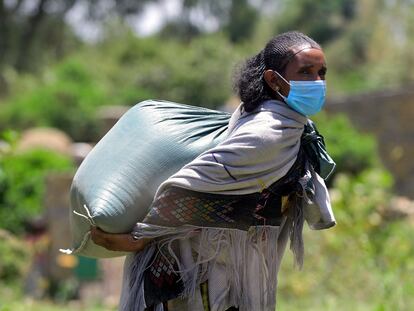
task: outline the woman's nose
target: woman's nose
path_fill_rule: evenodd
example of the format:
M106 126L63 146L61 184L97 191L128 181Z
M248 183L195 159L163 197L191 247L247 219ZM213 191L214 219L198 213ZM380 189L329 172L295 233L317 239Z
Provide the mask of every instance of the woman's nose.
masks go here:
M314 80L324 80L324 76L318 73L317 72L314 76Z

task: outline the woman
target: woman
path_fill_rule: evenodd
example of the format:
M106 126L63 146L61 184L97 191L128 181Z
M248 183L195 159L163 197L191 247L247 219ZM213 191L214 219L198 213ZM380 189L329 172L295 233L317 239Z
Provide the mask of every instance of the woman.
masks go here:
M171 310L171 300L176 310L264 310L275 310L277 275L288 238L297 263L301 266L303 259L302 229L305 216L313 229L328 228L336 223L330 209L329 197L323 180L318 173L327 178L333 167L324 172L323 140L309 123L307 117L320 111L325 101L325 76L327 68L323 51L315 41L300 32L286 32L270 40L261 52L247 61L237 76L235 86L242 103L233 114L230 120L227 138L217 146L205 152L168 179L159 187L148 215L142 222L137 224L132 234L107 234L96 228L91 229L91 236L95 243L112 250L138 252L133 256L128 256L125 265L123 294L121 298L120 310ZM313 148L306 148L311 141Z

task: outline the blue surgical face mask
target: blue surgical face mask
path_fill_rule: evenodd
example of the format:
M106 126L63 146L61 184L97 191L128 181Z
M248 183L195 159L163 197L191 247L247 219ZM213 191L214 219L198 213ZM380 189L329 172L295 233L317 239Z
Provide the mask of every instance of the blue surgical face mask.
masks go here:
M287 98L278 92L279 95L283 98L287 105L296 111L303 115L308 116L313 115L319 112L322 108L325 102L326 92L326 80L304 81L292 81L288 82L285 80L290 86L290 90ZM280 77L282 76L278 74Z

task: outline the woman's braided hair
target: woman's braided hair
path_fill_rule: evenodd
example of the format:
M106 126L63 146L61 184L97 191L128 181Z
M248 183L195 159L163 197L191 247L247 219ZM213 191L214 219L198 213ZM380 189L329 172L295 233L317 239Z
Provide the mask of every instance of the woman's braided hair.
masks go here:
M271 69L276 71L283 75L289 60L298 52L294 52L299 48L316 48L320 49L320 45L309 37L300 32L290 31L274 37L266 44L265 48L256 55L248 59L236 74L234 82L234 88L244 105L244 109L248 112L253 110L263 101L269 99L274 98L274 93L267 84L263 77L265 71Z

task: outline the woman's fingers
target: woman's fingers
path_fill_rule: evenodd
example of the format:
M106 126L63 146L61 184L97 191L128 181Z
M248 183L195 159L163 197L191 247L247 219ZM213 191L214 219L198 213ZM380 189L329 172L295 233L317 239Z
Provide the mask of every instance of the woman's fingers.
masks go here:
M107 233L96 227L92 227L90 231L91 233L91 238L95 244L99 245L109 250L118 251L134 252L143 250L145 247L152 239L144 238L136 240L132 238L131 234L117 234Z
M94 243L96 244L104 247L107 248L111 247L111 239L108 233L106 233L100 229L96 227L92 227L90 233L91 231L91 237Z

